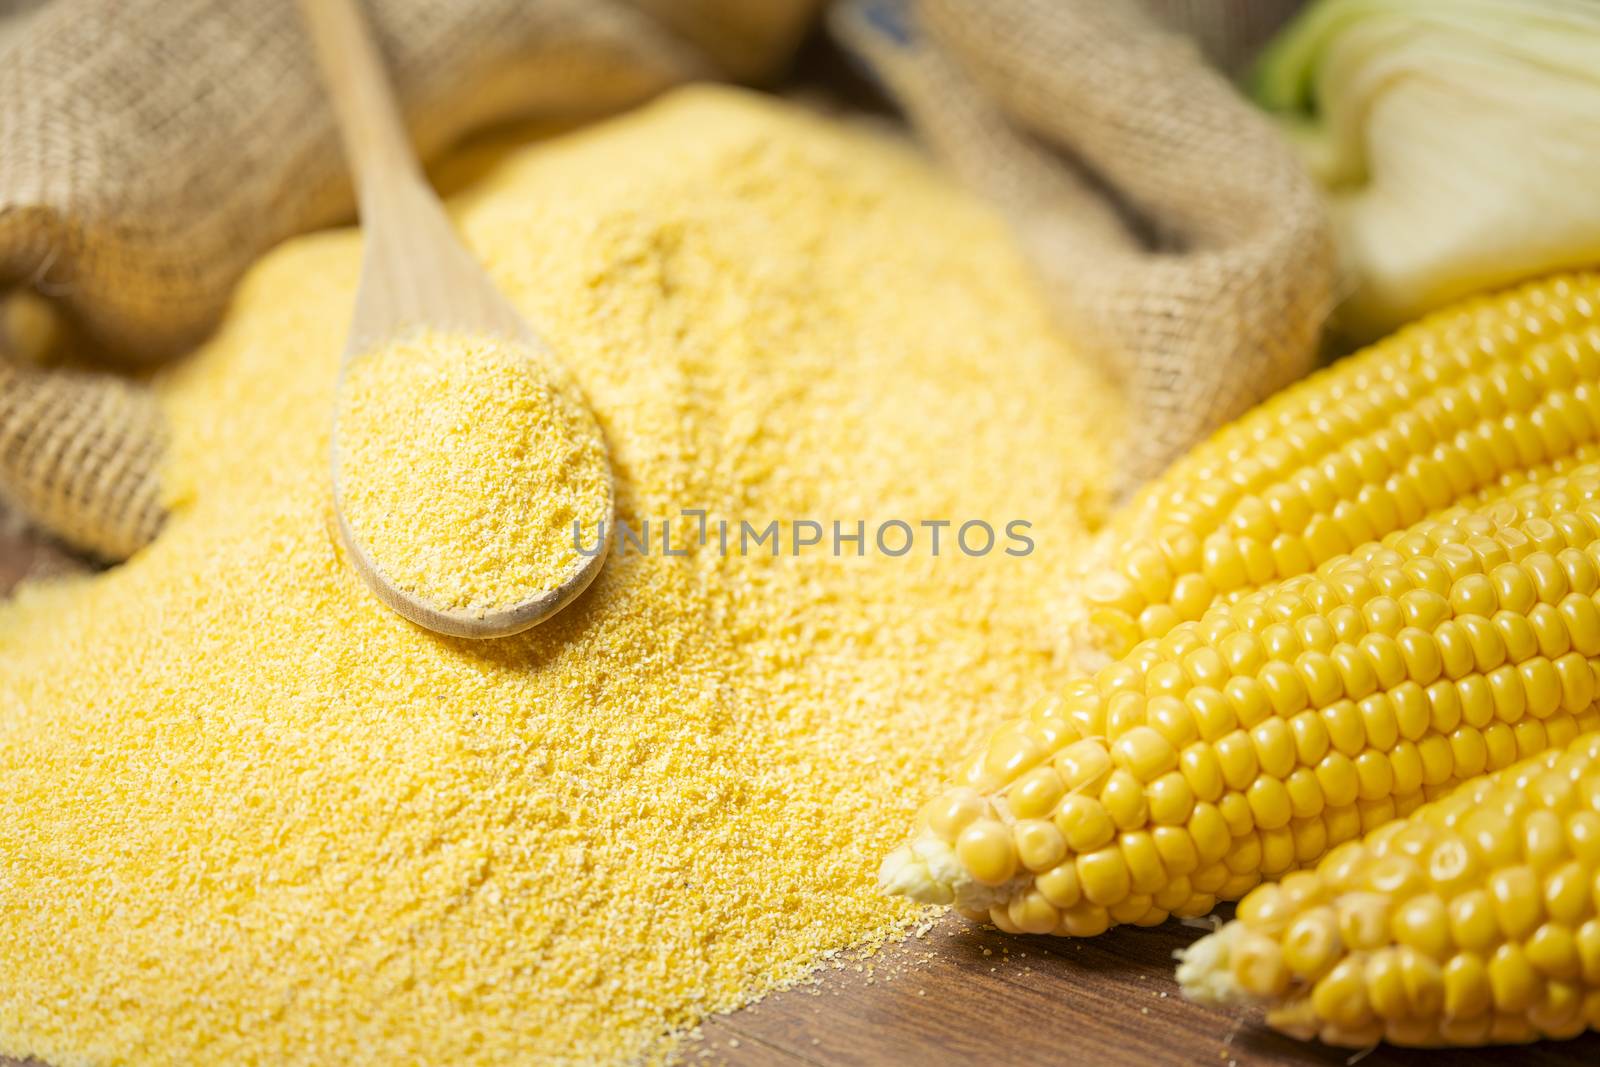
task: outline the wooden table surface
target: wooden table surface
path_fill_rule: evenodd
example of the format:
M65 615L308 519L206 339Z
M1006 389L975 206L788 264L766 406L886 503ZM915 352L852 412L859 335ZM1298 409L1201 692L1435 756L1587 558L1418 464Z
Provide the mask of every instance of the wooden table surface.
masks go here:
M685 1049L686 1063L748 1067L806 1067L970 1064L999 1065L1196 1065L1234 1067L1276 1064L1344 1066L1360 1054L1287 1040L1264 1029L1252 1013L1207 1009L1182 1000L1172 977L1172 953L1201 932L1172 923L1151 930L1120 929L1089 941L1011 936L971 927L953 916L867 960L843 959L824 967L813 981L707 1023ZM1591 1033L1571 1042L1471 1051L1408 1051L1381 1047L1360 1058L1361 1067L1506 1067L1595 1067L1600 1064L1600 1034ZM22 578L73 568L70 555L0 520L0 596ZM1 1056L0 1067L25 1067Z

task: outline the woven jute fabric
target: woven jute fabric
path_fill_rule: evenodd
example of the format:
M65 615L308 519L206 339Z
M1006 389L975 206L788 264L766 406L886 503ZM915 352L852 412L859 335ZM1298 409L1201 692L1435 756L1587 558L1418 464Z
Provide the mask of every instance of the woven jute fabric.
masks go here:
M1309 369L1332 298L1333 255L1319 195L1284 143L1203 56L1195 39L1207 41L1219 61L1236 65L1241 57L1228 41L1257 42L1288 4L1156 0L1150 12L1132 3L1091 0L919 0L857 0L832 11L833 26L868 61L937 156L1006 211L1068 329L1082 345L1101 356L1125 383L1134 413L1121 467L1126 491L1156 473L1184 449Z
M1306 0L1137 0L1161 25L1192 39L1212 65L1231 76L1241 75L1247 71L1264 45L1305 4Z
M1164 23L1107 0L837 0L837 30L874 66L933 150L1011 215L1069 329L1126 380L1137 412L1125 469L1132 485L1211 428L1306 369L1328 296L1329 252L1315 193L1283 146L1196 51L1190 33L1224 65L1234 65L1287 0L1151 0ZM217 320L235 283L255 257L285 237L349 216L352 200L338 142L293 4L282 0L27 0L0 19L0 287L27 286L47 296L70 321L73 336L105 359L147 365L193 345ZM572 120L619 110L685 81L708 78L764 82L784 67L822 0L365 0L419 150L431 155L470 130L520 114ZM145 392L119 378L47 369L7 357L0 337L0 494L77 546L111 560L126 557L160 528L161 419Z
M161 420L150 392L113 376L58 370L47 371L0 362L0 453L7 490L32 518L70 542L111 560L126 557L151 540L160 528L163 516L157 475L163 440Z

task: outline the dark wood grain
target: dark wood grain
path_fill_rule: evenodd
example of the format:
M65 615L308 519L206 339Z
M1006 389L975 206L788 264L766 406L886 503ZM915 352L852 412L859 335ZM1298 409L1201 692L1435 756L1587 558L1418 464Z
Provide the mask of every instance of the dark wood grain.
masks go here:
M1090 941L1010 937L951 918L866 960L838 959L806 984L768 997L742 1011L710 1020L684 1049L686 1062L747 1067L934 1067L945 1064L1022 1065L1202 1065L1206 1067L1346 1067L1352 1052L1292 1041L1266 1030L1252 1013L1205 1008L1182 1000L1172 977L1172 954L1202 932L1173 923L1152 930L1120 929ZM1497 1049L1432 1052L1379 1048L1360 1058L1361 1067L1589 1067L1600 1064L1600 1034L1591 1033L1573 1041ZM22 578L82 567L59 547L21 533L0 516L0 596ZM0 1067L46 1067L40 1062L0 1058Z
M923 937L887 949L863 965L824 970L813 985L774 995L744 1010L708 1022L688 1061L755 1067L790 1065L796 1057L810 1064L837 1067L959 1063L1010 1064L1180 1065L1345 1067L1355 1052L1293 1041L1265 1029L1254 1012L1210 1009L1182 1000L1173 977L1172 953L1205 932L1173 923L1154 929L1125 928L1088 940L1011 937L950 918ZM1575 1041L1496 1049L1436 1051L1378 1048L1360 1058L1361 1067L1558 1067L1600 1064L1600 1034L1590 1033Z

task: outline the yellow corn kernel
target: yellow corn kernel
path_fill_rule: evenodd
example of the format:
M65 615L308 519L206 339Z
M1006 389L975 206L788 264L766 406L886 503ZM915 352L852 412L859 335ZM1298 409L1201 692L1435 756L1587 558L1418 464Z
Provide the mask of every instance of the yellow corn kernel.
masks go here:
M1456 773L1458 778L1469 778L1477 776L1487 766L1488 758L1487 746L1480 731L1471 726L1463 726L1451 732L1449 740L1456 767Z
M1164 825L1181 825L1187 821L1194 807L1195 794L1188 781L1178 771L1171 771L1152 781L1147 789L1151 821Z
M1212 742L1232 731L1237 725L1237 718L1227 698L1221 689L1207 686L1196 686L1185 695L1184 702L1190 714L1196 731L1200 739L1206 742Z
M1215 863L1223 858L1231 846L1232 836L1225 819L1217 807L1209 803L1199 803L1196 807L1188 823L1188 831L1195 845L1196 852L1203 864Z
M1224 694L1240 726L1247 729L1266 719L1273 711L1270 697L1259 679L1246 676L1234 676L1224 685Z
M1433 957L1408 947L1401 947L1397 952L1400 975L1408 1003L1408 1014L1415 1020L1426 1025L1428 1020L1438 1015L1442 1009L1444 997L1443 973L1440 964Z
M1340 752L1331 752L1317 763L1314 773L1329 806L1342 807L1353 803L1359 794L1360 782L1354 762Z
M1393 937L1397 943L1409 946L1437 960L1446 959L1452 945L1448 914L1443 899L1436 893L1426 893L1412 898L1397 908L1391 920Z
M1332 908L1324 906L1312 909L1289 923L1282 938L1284 961L1298 979L1314 981L1327 971L1337 959L1343 948L1339 938L1337 916Z
M1523 858L1531 876L1530 886L1538 896L1539 880L1564 861L1567 853L1562 815L1572 795L1570 783L1558 775L1544 774L1527 787L1528 794L1533 796L1538 806L1524 816L1521 823Z
M1390 902L1384 895L1370 892L1351 892L1341 895L1336 902L1341 939L1345 946L1352 949L1365 949L1377 947L1387 941Z
M1066 936L1086 937L1098 935L1108 929L1111 923L1110 916L1103 907L1084 901L1077 905L1062 911L1061 923L1056 932Z
M1497 923L1504 936L1512 940L1520 940L1532 932L1542 919L1542 895L1535 872L1527 866L1515 866L1494 871L1490 876L1487 887L1493 904Z
M1517 757L1517 748L1514 735L1509 726L1503 723L1494 723L1484 729L1483 738L1488 756L1488 766L1490 770L1499 770L1513 763Z
M1328 732L1332 746L1343 754L1352 758L1361 752L1366 743L1365 728L1360 710L1352 700L1342 700L1323 709L1320 713Z
M984 764L984 769L989 780L997 782L1010 783L1041 760L1046 754L1042 746L1030 736L1019 731L995 738L987 748Z
M1579 960L1581 973L1584 982L1591 987L1600 987L1600 919L1591 918L1578 927L1575 936L1575 945Z
M1558 604L1558 612L1565 627L1572 650L1585 657L1600 655L1600 612L1590 595L1583 593L1571 593Z
M1449 682L1438 682L1426 688L1426 695L1430 716L1430 729L1435 734L1447 734L1455 729L1462 721L1462 711L1460 699L1460 692L1457 687Z
M1524 946L1525 956L1532 967L1547 978L1563 981L1577 980L1581 974L1581 965L1576 940L1570 927L1554 922L1547 922L1538 927L1528 938Z
M1182 827L1170 826L1157 826L1150 834L1167 872L1176 877L1191 873L1199 867L1201 861L1199 851L1190 832Z
M1518 663L1538 653L1538 640L1527 615L1506 609L1495 611L1490 622L1500 636L1506 650L1506 656L1509 663Z
M1148 805L1142 784L1134 775L1120 768L1111 772L1100 794L1101 803L1118 829L1129 830L1142 826L1148 817Z
M1007 797L1012 813L1019 818L1046 818L1052 813L1065 792L1065 784L1060 775L1053 767L1037 767L1020 777L1008 791Z
M1234 837L1241 837L1252 832L1254 828L1254 818L1244 793L1229 791L1218 801L1217 808L1227 825L1229 833Z
M1422 779L1425 786L1437 786L1449 781L1454 770L1454 761L1448 737L1436 734L1422 738L1417 747L1418 756L1422 766Z
M1063 834L1069 847L1076 852L1088 852L1102 847L1113 839L1117 827L1102 803L1096 798L1078 793L1065 797L1054 816L1054 823Z
M1443 970L1445 993L1443 1009L1447 1019L1472 1019L1483 1015L1490 1009L1492 1002L1492 990L1487 966L1479 955L1472 952L1463 952L1451 958Z
M1104 778L1112 769L1112 761L1104 746L1096 740L1085 739L1073 743L1059 753L1054 760L1054 765L1059 772L1069 792L1091 787Z
M1186 701L1169 695L1160 695L1149 699L1145 711L1145 722L1174 749L1173 762L1176 763L1176 751L1198 738L1200 734L1199 725L1193 711ZM1119 737L1118 744L1122 744L1127 740Z
M1307 711L1294 716L1289 724L1295 748L1296 762L1305 767L1314 766L1330 748L1331 740L1328 728L1322 718L1315 712Z
M1358 787L1359 800L1370 801L1381 800L1390 796L1394 787L1394 774L1389 759L1378 749L1368 749L1355 759L1354 764Z
M1279 779L1287 776L1297 764L1297 758L1292 731L1286 719L1274 717L1264 721L1250 731L1251 743L1255 750L1258 766L1263 773Z
M1106 909L1110 920L1114 923L1140 924L1154 907L1153 898L1148 895L1132 894ZM1163 914L1154 921L1158 922L1167 917ZM1144 925L1151 924L1145 921Z
M1266 878L1273 879L1281 876L1299 861L1299 847L1293 830L1287 826L1270 829L1263 829L1259 831L1262 843L1262 857L1260 873Z
M985 885L999 885L1010 879L1016 870L1017 858L1010 834L1002 823L991 819L983 819L972 824L962 831L956 842L956 856L973 878Z
M1167 880L1167 871L1151 834L1142 830L1121 835L1120 840L1123 860L1127 868L1132 890L1139 894L1151 894L1165 887Z
M1319 1017L1336 1026L1358 1028L1371 1020L1371 1009L1360 962L1354 959L1347 958L1336 964L1330 972L1316 982L1311 995L1313 1007Z
M1044 934L1052 932L1060 922L1060 912L1035 888L1024 895L1014 897L1007 908L1007 916L1017 932L1031 934Z
M1016 824L1013 831L1014 845L1017 855L1024 867L1031 871L1044 871L1053 868L1065 858L1067 851L1066 838L1052 822L1040 819L1025 819Z
M1231 873L1217 893L1226 899L1240 899L1260 884L1262 880L1262 873L1254 869L1244 872Z
M1238 730L1218 740L1213 747L1219 761L1223 779L1230 789L1243 791L1255 778L1260 769L1255 748L1248 733L1243 730Z
M974 790L958 789L932 801L926 806L922 817L928 826L947 842L954 843L961 831L985 813L986 804Z
M1178 753L1171 742L1151 726L1137 726L1122 735L1112 744L1112 757L1117 766L1130 774L1140 782L1150 782L1178 765Z
M1067 909L1076 905L1082 898L1082 891L1075 862L1066 861L1038 875L1035 881L1036 887L1050 903L1061 909Z
M1371 694L1378 688L1379 682L1374 665L1361 649L1354 644L1342 643L1335 646L1331 657L1340 672L1345 692L1350 699L1359 700Z
M1361 716L1364 735L1369 746L1380 753L1390 751L1399 737L1399 727L1393 704L1387 693L1379 692L1370 695L1359 702L1358 707Z
M1291 815L1297 819L1309 819L1320 815L1326 805L1325 794L1316 777L1315 772L1305 767L1299 767L1291 773L1283 783Z
M1291 976L1278 943L1267 936L1251 935L1241 939L1234 949L1234 972L1244 990L1254 996L1268 998L1280 996L1289 988Z
M1293 815L1292 804L1288 790L1281 779L1264 774L1257 777L1245 793L1255 825L1260 829L1269 830L1285 826Z
M1416 742L1427 736L1432 725L1432 713L1425 690L1420 683L1408 681L1395 688L1388 696L1399 736L1409 741Z
M1439 654L1440 670L1444 678L1451 680L1459 679L1474 669L1476 662L1475 654L1465 628L1456 618L1447 618L1433 625L1431 633ZM1443 610L1448 614L1450 610L1448 603L1443 603Z
M1372 952L1366 959L1362 977L1367 989L1367 995L1374 1014L1385 1019L1404 1019L1410 1012L1410 998L1406 985L1399 950L1391 947L1385 947Z
M1519 944L1514 941L1502 944L1495 950L1488 963L1489 978L1492 997L1496 1010L1503 1013L1516 1013L1526 1011L1535 1001L1540 992L1540 980Z
M1129 870L1120 850L1115 845L1078 856L1076 860L1079 880L1084 897L1089 901L1104 907L1118 902L1127 896L1132 888Z
M1545 909L1551 920L1569 928L1576 928L1590 913L1592 906L1587 864L1574 858L1546 875L1544 885Z
M1224 863L1233 874L1246 874L1259 870L1262 860L1262 848L1260 836L1253 830L1234 837L1224 858Z

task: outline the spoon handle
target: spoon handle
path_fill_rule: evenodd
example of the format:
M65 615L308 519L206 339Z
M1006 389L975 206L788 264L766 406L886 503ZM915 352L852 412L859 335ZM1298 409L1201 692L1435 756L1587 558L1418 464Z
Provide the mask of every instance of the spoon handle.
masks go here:
M381 194L391 187L391 179L423 180L400 113L370 31L353 0L300 0L300 7L337 120L348 163L354 173L365 216L369 194Z
M362 353L369 344L422 324L524 338L531 334L460 241L417 161L371 32L354 0L300 0L300 7L339 126L348 163L354 175L366 246L360 287L345 354L347 359Z

